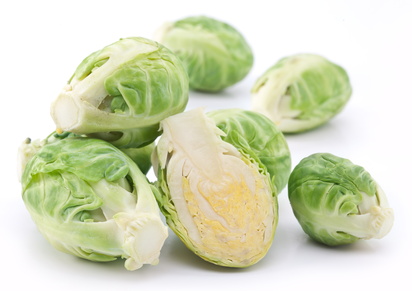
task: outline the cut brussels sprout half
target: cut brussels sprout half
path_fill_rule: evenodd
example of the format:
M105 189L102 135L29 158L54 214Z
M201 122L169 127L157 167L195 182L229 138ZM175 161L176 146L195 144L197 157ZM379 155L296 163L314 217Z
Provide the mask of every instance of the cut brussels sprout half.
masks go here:
M346 71L341 67L320 56L311 54L299 54L284 58L270 68L257 80L252 89L252 109L265 115L271 119L279 128L283 133L294 133L309 130L324 124L341 111L348 101L352 93L352 88Z
M333 246L352 243L360 239L382 238L389 232L393 224L394 218L393 209L390 208L385 194L381 188L371 176L362 166L354 165L351 161L326 153L318 153L306 157L295 167L290 176L288 187L290 201L294 214L305 232L313 239L324 244Z
M167 228L161 220L159 208L156 202L154 192L158 190L148 182L146 177L129 157L111 144L101 140L82 137L68 137L44 144L27 162L22 177L22 195L25 205L37 227L50 244L60 251L89 260L102 262L115 260L119 257L126 259L125 268L129 270L139 269L144 264L157 264L162 246L168 234Z
M218 128L213 120L205 115L202 109L194 109L165 119L161 124L163 132L155 149L152 160L158 180L156 184L159 188L157 200L169 226L193 252L208 262L227 267L246 267L254 264L264 257L272 243L278 219L278 210L276 190L264 165L222 139L225 133Z
M91 54L81 62L68 83L51 106L51 114L57 128L57 132L67 131L79 134L85 134L108 141L119 147L138 147L153 142L160 133L158 129L160 121L171 115L184 111L188 100L188 79L187 74L179 59L169 50L162 45L148 39L136 37L122 39Z
M218 92L241 81L249 72L253 64L253 54L249 45L241 33L236 29L230 25L221 21L205 16L192 16L173 22L167 23L160 27L156 33L155 39L173 51L182 61L189 75L189 81L191 89L210 92Z

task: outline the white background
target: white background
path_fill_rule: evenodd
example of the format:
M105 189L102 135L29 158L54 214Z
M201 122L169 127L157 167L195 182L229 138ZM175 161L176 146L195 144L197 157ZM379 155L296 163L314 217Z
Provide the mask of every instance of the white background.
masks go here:
M37 1L3 1L0 5L1 133L0 258L2 267L0 285L1 290L22 290L26 288L41 288L45 290L211 290L296 290L315 288L319 290L340 290L351 289L386 290L395 286L399 290L411 289L410 270L412 238L411 187L412 144L409 138L411 133L412 1L259 1L178 1L102 1ZM218 267L203 261L187 250L171 231L157 266L146 266L134 272L125 271L122 259L112 263L92 263L54 250L38 232L23 204L16 172L17 147L26 137L43 138L55 129L49 113L50 105L82 59L90 53L123 37L134 36L152 37L154 31L164 22L200 14L210 16L230 23L244 35L254 51L255 63L251 72L243 81L219 94L210 95L191 92L189 107L206 106L207 110L231 107L250 108L250 88L261 73L282 57L300 52L317 53L343 66L350 76L354 92L344 111L325 126L303 134L287 136L294 166L304 157L316 152L329 152L347 158L366 168L384 189L395 212L395 223L391 232L381 240L362 241L350 246L335 248L322 247L310 241L300 228L291 211L285 190L280 195L280 217L275 240L267 256L257 264L247 269L233 269Z

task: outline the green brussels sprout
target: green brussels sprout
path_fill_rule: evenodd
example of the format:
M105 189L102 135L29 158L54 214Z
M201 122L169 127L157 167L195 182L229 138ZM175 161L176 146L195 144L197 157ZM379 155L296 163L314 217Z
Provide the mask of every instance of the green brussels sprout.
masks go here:
M22 177L22 197L26 207L37 227L50 244L60 251L93 261L107 262L115 260L119 257L125 258L125 268L129 270L139 269L143 264L158 264L160 252L169 231L162 221L154 193L158 190L147 181L146 177L129 157L111 144L102 140L83 137L72 136L44 144L27 162Z
M149 171L152 165L151 162L151 156L153 151L155 147L155 142L153 142L145 146L137 148L121 148L122 152L123 152L129 156L138 166L142 173L146 175Z
M157 31L155 39L162 43L174 52L182 61L188 73L190 89L209 92L218 92L241 81L251 70L253 63L253 54L250 47L241 33L229 24L220 21L206 16L195 16L182 19L172 23L166 23Z
M294 133L309 130L324 124L341 111L349 100L352 90L348 75L343 68L320 56L311 54L299 54L284 58L266 71L255 83L252 89L252 109L269 117L279 128L283 133Z
M245 155L249 156L255 160L259 160L266 168L272 178L278 194L282 191L287 183L291 169L291 158L288 145L281 131L276 127L274 123L265 116L259 113L247 110L237 109L222 109L209 112L206 114L215 121L217 127L221 129L226 134L220 138L224 141L233 145Z
M304 158L294 169L290 176L288 187L290 201L294 214L305 232L314 240L327 245L333 246L353 243L361 239L382 238L389 232L393 224L394 216L393 211L389 206L385 194L381 188L371 176L363 167L354 164L349 160L326 153L317 153Z
M162 45L148 39L136 37L122 39L91 54L80 63L68 83L51 106L51 114L57 128L57 132L67 131L79 134L84 134L106 140L118 147L139 147L153 142L160 133L158 130L159 122L168 116L184 111L187 104L189 87L187 73L178 58L169 50Z
M166 118L160 123L164 133L159 139L152 157L153 168L158 179L156 185L159 189L156 198L169 226L189 249L204 260L220 266L235 267L246 267L254 264L264 257L272 244L278 220L277 193L265 166L246 153L252 150L245 145L239 150L228 141L221 140L224 133L216 125L214 121L198 108Z

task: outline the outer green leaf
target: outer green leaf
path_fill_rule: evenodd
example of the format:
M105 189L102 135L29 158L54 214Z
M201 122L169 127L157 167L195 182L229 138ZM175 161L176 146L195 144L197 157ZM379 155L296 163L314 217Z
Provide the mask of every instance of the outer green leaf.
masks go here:
M147 174L152 166L151 161L151 156L155 146L154 142L150 144L143 147L135 148L130 148L120 149L126 154L136 163L143 174Z
M247 110L237 109L222 109L209 112L207 115L213 119L217 126L226 134L221 138L225 141L233 145L245 155L249 156L266 167L267 171L271 176L277 189L277 193L280 193L287 183L291 169L291 158L288 145L281 131L275 125L272 121L265 116L259 113Z

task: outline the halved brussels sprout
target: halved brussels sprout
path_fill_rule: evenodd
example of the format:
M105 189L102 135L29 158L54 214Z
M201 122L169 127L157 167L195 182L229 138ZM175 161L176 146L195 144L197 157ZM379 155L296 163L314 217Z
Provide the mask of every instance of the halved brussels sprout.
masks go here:
M225 141L233 145L245 155L249 156L255 160L259 160L261 164L265 166L272 179L278 194L283 190L287 183L291 169L291 158L288 145L281 131L275 125L272 121L265 116L259 113L247 110L237 109L222 109L209 112L206 114L215 121L217 127L221 129L226 134L220 138Z
M326 153L317 153L304 158L294 169L290 176L288 187L290 202L294 213L304 231L313 239L324 244L333 246L352 243L360 239L382 238L389 232L393 224L394 217L393 210L389 207L385 193L367 171L362 166L354 165L351 161Z
M252 109L269 117L279 128L283 133L294 133L309 130L324 124L341 111L348 101L352 93L352 88L346 71L341 67L320 56L311 54L299 54L284 58L270 68L257 80L252 89Z
M156 202L154 192L158 190L148 182L146 177L128 156L110 144L102 140L72 136L62 139L58 138L40 147L28 161L24 168L22 179L22 195L25 205L37 227L50 244L60 251L93 261L112 261L120 257L125 258L125 268L129 270L139 269L143 264L157 264L162 246L168 234L167 228L161 220L159 208Z
M156 184L159 188L157 200L169 226L193 252L208 262L227 267L246 267L254 264L264 257L272 243L278 219L278 208L276 191L265 166L259 161L220 138L225 135L216 125L212 119L206 116L202 109L195 109L167 118L161 122L163 132L154 151L153 164L158 180Z
M51 114L58 132L67 131L79 134L84 134L106 140L119 147L138 147L153 142L160 133L158 130L159 122L169 116L184 111L188 100L188 79L187 74L179 59L169 50L162 45L148 39L136 37L122 39L91 54L80 63L71 79L51 106Z
M250 47L241 33L230 25L221 21L205 16L195 16L182 19L172 23L167 23L160 27L156 33L155 39L163 44L173 51L182 61L189 75L189 81L191 89L203 91L214 92L220 91L241 81L249 72L253 64L253 54Z

